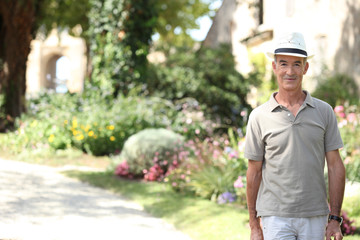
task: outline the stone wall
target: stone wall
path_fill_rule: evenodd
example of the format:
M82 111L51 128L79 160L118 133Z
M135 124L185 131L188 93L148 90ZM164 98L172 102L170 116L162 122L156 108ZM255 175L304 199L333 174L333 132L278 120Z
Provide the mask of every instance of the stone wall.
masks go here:
M31 44L31 51L28 57L26 77L27 89L27 93L31 94L46 89L51 89L56 90L57 83L56 74L56 64L57 60L64 56L66 57L69 63L68 65L68 69L64 69L69 72L68 77L69 78L64 81L69 92L80 92L83 90L84 80L86 72L86 45L83 39L70 36L69 34L65 32L59 33L54 29L49 36L45 39L39 35Z

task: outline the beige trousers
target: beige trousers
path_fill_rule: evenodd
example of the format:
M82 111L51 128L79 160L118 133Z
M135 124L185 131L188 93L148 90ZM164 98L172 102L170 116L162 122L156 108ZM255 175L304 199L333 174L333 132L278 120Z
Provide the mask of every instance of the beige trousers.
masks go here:
M304 218L290 218L273 216L261 217L263 228L264 240L324 240L327 223L327 215L323 215L325 216L320 216Z

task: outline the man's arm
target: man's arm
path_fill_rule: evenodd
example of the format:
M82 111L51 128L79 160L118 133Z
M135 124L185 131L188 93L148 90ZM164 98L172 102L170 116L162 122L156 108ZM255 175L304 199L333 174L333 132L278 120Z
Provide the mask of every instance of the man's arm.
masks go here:
M247 180L247 184L246 188L247 196L247 202L249 214L249 223L251 230L251 240L262 240L263 238L262 230L260 224L260 220L261 219L257 218L256 203L259 187L262 179L262 161L249 160L248 164L247 175L246 174Z
M341 158L338 150L334 150L326 153L326 157L328 169L329 190L330 206L330 214L332 215L341 216L341 208L343 200L344 195L345 183L345 168ZM342 236L339 222L333 220L329 222L326 232L326 239L329 240L331 236L335 236L335 240L341 240Z

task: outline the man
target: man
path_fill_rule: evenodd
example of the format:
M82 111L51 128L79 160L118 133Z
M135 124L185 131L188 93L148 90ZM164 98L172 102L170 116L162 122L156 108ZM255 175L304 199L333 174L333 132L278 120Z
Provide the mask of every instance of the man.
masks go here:
M302 33L290 33L278 39L274 52L268 52L267 55L273 59L272 67L278 83L278 91L272 95L269 101L253 110L249 118L246 135L245 156L249 160L247 174L247 199L251 232L251 240L263 239L268 240L318 240L329 239L341 240L342 236L340 227L342 220L340 216L345 184L345 169L338 150L343 146L334 112L330 105L318 99L314 98L306 91L302 90L302 80L309 67L307 60L313 56L308 56L304 39ZM328 204L324 174L325 158L328 167L329 199Z

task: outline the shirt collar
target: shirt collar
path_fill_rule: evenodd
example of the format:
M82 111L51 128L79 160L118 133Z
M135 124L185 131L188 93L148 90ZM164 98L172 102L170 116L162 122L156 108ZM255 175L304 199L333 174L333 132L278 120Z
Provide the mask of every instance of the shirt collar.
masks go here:
M275 110L277 108L282 106L276 101L275 96L278 93L276 92L272 94L268 102L269 104L269 109L271 112ZM305 104L311 107L315 108L315 106L313 100L313 99L308 91L304 90L304 93L306 93L306 98L304 102L304 104Z

